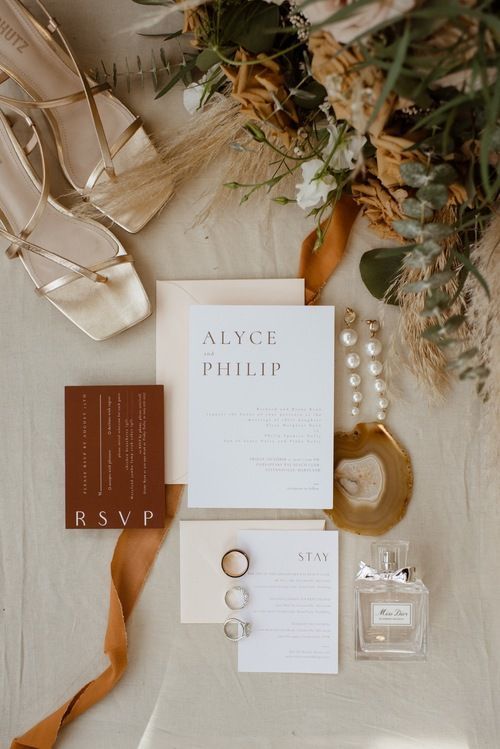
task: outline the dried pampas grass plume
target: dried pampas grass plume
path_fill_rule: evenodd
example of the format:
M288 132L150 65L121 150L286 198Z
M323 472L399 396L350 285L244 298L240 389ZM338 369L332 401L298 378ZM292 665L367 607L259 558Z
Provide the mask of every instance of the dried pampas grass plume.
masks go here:
M421 315L425 302L426 292L414 293L406 293L404 288L406 284L424 280L434 273L445 270L449 259L449 249L445 246L444 250L432 266L424 271L412 268L403 267L397 279L387 292L387 296L395 295L401 311L397 333L400 344L399 348L404 348L404 360L408 368L431 397L431 400L441 400L450 385L450 373L447 367L448 361L441 348L422 336L427 328L439 321L435 318L428 318ZM451 224L455 219L455 208L445 208L438 217L439 221ZM447 316L464 313L464 302L461 295L447 312ZM458 289L456 279L452 278L443 288L452 298ZM469 332L465 330L457 333L457 337L464 336L464 341Z
M229 150L230 144L236 140L247 118L241 115L239 105L226 97L218 96L198 115L194 115L187 126L177 134L160 136L153 138L159 157L118 174L115 179L103 182L97 185L86 195L87 201L76 210L79 214L95 217L99 215L88 199L97 205L105 205L107 214L114 215L124 214L141 206L148 206L151 201L157 202L159 193L165 204L183 182L192 177L211 164L224 152Z
M466 288L470 300L468 316L475 345L479 350L478 358L491 372L485 381L482 392L485 402L483 417L484 428L483 432L489 436L484 445L488 464L496 470L500 456L500 442L498 438L500 431L500 205L497 205L487 228L471 254L471 260L488 283L490 294L490 299L472 276L470 275Z
M193 218L193 225L205 222L213 211L222 210L235 200L245 200L245 185L252 193L252 199L261 201L270 210L269 201L265 199L269 190L251 190L253 185L265 182L276 173L276 168L269 161L266 143L256 142L243 127L248 123L248 116L242 113L239 103L224 95L215 95L207 106L195 113L177 134L156 135L152 138L159 156L119 174L112 180L104 180L87 193L85 202L74 202L71 209L80 216L98 219L103 216L93 204L106 206L106 213L113 215L125 214L151 202L157 203L159 195L165 205L183 184L217 161L223 163L223 177L215 191L211 192L207 203ZM283 162L285 173L280 182L280 189L293 192L295 184L292 169L286 174L287 162L285 157ZM275 130L269 126L261 124L269 140L280 146ZM240 183L243 189L228 189L224 183Z

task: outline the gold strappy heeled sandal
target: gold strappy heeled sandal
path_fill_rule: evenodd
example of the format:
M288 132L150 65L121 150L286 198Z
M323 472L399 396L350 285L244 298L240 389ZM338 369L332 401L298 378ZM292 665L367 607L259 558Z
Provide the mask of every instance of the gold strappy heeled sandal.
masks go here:
M107 210L103 191L98 191L117 176L145 162L160 158L141 123L140 118L136 117L111 93L107 84L97 84L81 70L70 46L61 31L58 24L40 0L35 1L49 21L45 29L18 0L0 0L0 83L11 78L31 97L27 102L0 95L0 103L26 110L33 108L41 110L50 124L56 143L61 166L70 184L99 210L129 232L137 232L159 211L172 194L170 189L160 190L146 205L139 199L135 208Z
M146 293L132 263L133 259L109 230L92 220L78 218L50 197L46 161L38 131L31 119L16 109L31 130L31 138L23 149L6 118L0 111L0 238L8 242L6 253L10 259L19 258L35 285L36 292L44 297L84 332L95 340L104 340L134 325L149 316L151 309ZM40 181L33 170L27 156L36 146L39 150L42 174Z

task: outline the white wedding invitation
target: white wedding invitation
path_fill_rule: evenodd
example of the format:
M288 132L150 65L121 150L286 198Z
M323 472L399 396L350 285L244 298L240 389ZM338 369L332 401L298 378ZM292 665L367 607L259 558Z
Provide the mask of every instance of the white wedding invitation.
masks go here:
M333 507L333 405L334 307L252 306L200 306L190 308L189 353L189 478L188 501L190 507L316 509Z
M304 279L244 279L240 280L203 280L157 281L156 292L156 383L164 385L165 401L165 484L184 484L188 483L187 468L188 436L188 355L189 311L191 306L201 304L304 305Z
M180 521L180 614L182 623L223 623L230 613L225 603L224 597L228 588L239 583L244 585L245 576L239 580L229 578L222 570L221 561L224 554L237 546L239 530L323 530L326 520L322 519L280 520L232 520L210 521Z
M243 530L238 533L238 547L247 553L250 561L249 569L241 582L249 594L249 604L235 614L250 624L250 635L238 643L238 671L246 672L314 673L338 674L338 531L269 531Z

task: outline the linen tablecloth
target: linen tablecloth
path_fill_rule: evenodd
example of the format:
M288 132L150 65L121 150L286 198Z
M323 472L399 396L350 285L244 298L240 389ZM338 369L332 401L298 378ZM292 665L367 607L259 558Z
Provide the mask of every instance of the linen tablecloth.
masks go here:
M412 558L430 591L430 653L426 663L355 662L353 655L353 580L358 561L368 556L370 539L340 533L340 672L338 676L237 674L235 647L224 639L220 626L179 624L179 552L178 523L172 529L129 624L129 667L122 681L104 701L62 731L61 749L395 749L495 749L499 748L500 636L498 479L487 477L482 457L486 442L499 436L482 433L479 403L470 384L458 385L442 405L430 404L396 358L392 363L402 387L388 410L388 425L410 452L415 474L414 494L406 517L389 535L411 540ZM118 531L64 531L64 496L63 385L155 382L155 317L104 344L91 341L35 293L20 263L2 259L0 281L1 364L0 673L0 743L2 747L64 701L105 666L102 645L107 613L110 560ZM133 256L153 302L156 279L290 277L296 274L300 242L311 227L297 206L276 206L258 199L211 214L205 221L195 221L222 178L218 168L194 176L157 218L136 237L117 232ZM145 61L160 41L137 36L132 27L146 22L149 12L127 0L48 1L85 65L125 68L125 56L132 65L138 51ZM324 292L323 303L355 307L363 320L380 314L379 306L363 287L357 267L361 252L380 244L361 219L357 221L345 258ZM155 103L151 85L135 81L129 94L122 84L118 93L156 130L190 126L179 89ZM339 356L336 386L336 429L351 426L349 394L343 362ZM179 518L298 517L307 513L189 511L183 502ZM398 310L385 308L382 339L386 347L397 320ZM53 191L60 193L67 189L59 178Z

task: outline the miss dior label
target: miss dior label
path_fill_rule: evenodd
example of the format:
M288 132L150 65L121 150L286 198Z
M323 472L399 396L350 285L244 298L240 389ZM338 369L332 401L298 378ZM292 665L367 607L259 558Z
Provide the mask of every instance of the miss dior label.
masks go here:
M412 604L384 602L382 603L371 603L371 625L412 626L413 622L413 609Z
M66 528L163 528L165 514L163 420L163 386L82 386L65 388L66 466Z

